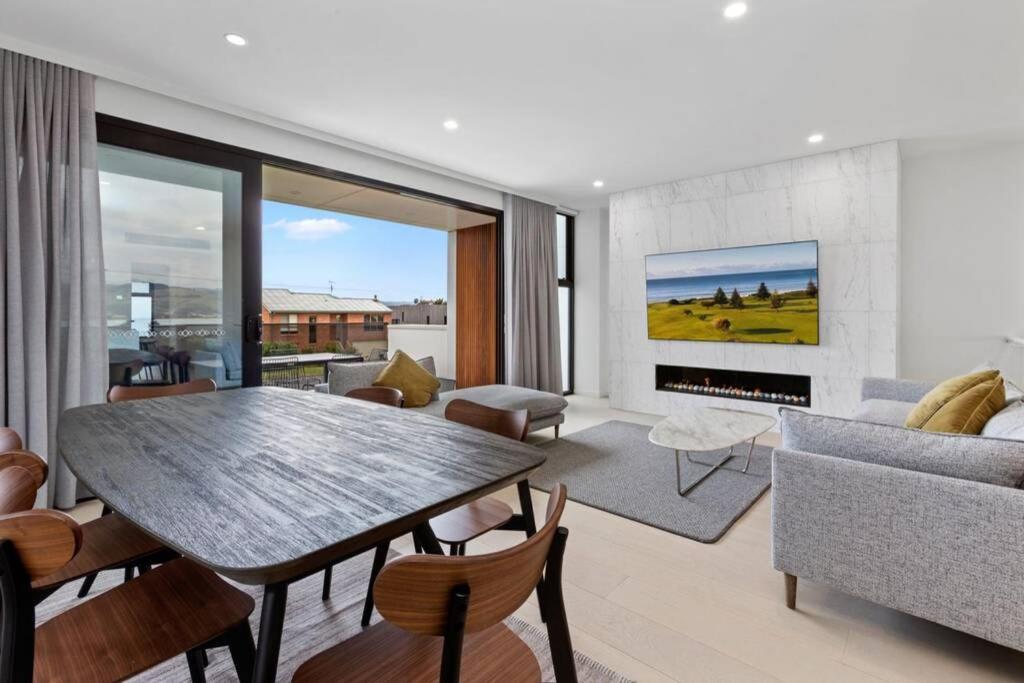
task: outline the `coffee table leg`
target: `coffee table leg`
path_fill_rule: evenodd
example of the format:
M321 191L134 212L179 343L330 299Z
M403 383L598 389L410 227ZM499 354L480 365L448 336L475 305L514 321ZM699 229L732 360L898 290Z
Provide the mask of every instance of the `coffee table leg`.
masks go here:
M677 477L677 490L680 496L684 496L715 472L721 469L730 469L722 466L734 457L734 450L735 446L731 447L727 456L713 466L698 462L692 459L689 451L685 451L675 450ZM708 471L684 489L682 488L681 465L680 452L684 453L688 462L710 468ZM750 463L750 459L756 437L751 441L751 445L747 455L747 460L742 472L746 473Z
M743 473L747 473L750 463L752 454L756 441L756 436L751 439L750 444L747 455L745 464L742 470Z

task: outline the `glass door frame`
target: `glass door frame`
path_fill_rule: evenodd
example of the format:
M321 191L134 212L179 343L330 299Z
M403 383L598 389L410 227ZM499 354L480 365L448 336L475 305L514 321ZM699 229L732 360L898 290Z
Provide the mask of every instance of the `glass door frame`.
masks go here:
M259 343L262 296L261 240L262 236L262 160L257 156L239 149L162 129L103 114L96 114L98 142L137 151L239 172L242 178L241 237L241 317L243 321L242 340L242 386L257 386L261 385L261 351Z

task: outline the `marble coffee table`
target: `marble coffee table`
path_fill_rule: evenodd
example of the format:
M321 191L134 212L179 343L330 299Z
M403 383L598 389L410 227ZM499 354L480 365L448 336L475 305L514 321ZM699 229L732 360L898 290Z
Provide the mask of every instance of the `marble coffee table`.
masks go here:
M685 495L719 469L731 469L722 467L735 456L734 451L736 446L749 440L750 444L742 470L732 470L747 473L756 439L776 425L775 417L757 413L716 407L704 407L667 417L653 427L649 434L649 440L656 445L671 449L675 452L677 477L677 489L680 496ZM712 468L683 490L681 478L681 452L689 463ZM691 458L691 453L718 451L729 447L729 454L715 464L698 463Z

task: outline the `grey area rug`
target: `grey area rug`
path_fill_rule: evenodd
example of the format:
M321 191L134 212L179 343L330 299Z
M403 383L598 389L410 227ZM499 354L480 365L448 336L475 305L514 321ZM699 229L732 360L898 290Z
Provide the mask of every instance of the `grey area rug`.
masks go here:
M738 445L735 452L741 455L725 465L735 471L720 471L713 474L684 497L678 495L674 454L672 450L654 445L648 441L649 426L620 421L610 421L544 444L548 460L530 479L532 486L547 490L557 482L565 483L571 500L702 542L711 543L719 540L734 522L769 488L771 480L771 447L755 446L748 473L739 472L744 463L748 445ZM709 466L691 464L684 457L682 461L682 479L684 487L709 470ZM728 451L693 454L694 461L712 464L721 460Z
M299 665L317 653L361 631L360 621L372 556L370 551L336 566L333 573L332 596L326 603L321 600L322 574L315 575L290 586L277 677L277 681L289 681ZM554 681L546 632L539 629L516 617L510 617L505 623L530 646L540 661L543 681ZM575 655L578 680L587 683L628 683L627 679L577 651ZM82 601L75 596L81 582L73 582L48 598L37 607L37 625ZM131 680L138 681L185 682L190 680L185 656L179 656ZM207 680L212 683L238 680L227 648L209 649L210 666L206 669ZM108 571L100 574L88 599L121 583L124 574L120 571ZM250 619L254 636L258 638L258 622L263 588L238 585L256 599L256 608ZM374 623L381 618L375 612Z

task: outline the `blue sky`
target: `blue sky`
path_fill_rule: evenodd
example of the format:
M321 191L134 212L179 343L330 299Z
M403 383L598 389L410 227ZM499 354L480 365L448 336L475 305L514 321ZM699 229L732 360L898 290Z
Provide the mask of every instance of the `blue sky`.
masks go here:
M653 255L647 257L647 279L657 279L669 277L688 277L734 273L761 272L817 268L817 243L813 241L766 245Z
M447 233L441 231L269 201L263 201L263 287L286 287L296 291L328 291L328 280L334 280L334 294L338 296L369 298L376 294L382 301L411 301L415 298L447 298Z

